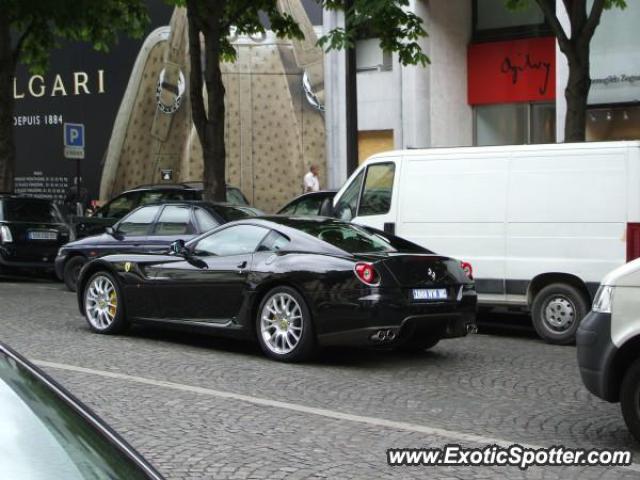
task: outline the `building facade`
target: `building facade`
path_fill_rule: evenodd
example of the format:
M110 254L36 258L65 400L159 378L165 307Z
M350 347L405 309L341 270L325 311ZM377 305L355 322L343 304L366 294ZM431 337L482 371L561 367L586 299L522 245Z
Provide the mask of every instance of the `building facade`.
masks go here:
M505 8L505 0L411 0L409 8L423 19L429 36L419 41L432 62L427 66L401 66L396 55L381 51L376 38L363 38L357 42L358 137L360 162L377 152L393 149L560 142L564 140L564 91L568 74L567 63L534 0L527 9L514 12ZM16 191L62 201L79 174L91 198L104 200L135 184L159 182L162 171L172 171L172 181L201 180L202 173L201 152L190 121L185 31L172 31L170 18L175 12L160 0L149 0L152 24L143 40L124 39L108 54L97 53L84 44L71 44L52 53L50 71L37 76L20 67L14 86L16 109L14 123L18 150ZM341 187L348 174L346 149L345 52L324 53L312 42L305 46L278 39L268 32L263 38L233 38L239 53L236 63L223 65L227 87L227 182L240 188L255 205L271 212L301 190L301 178L311 163L320 164L322 187ZM593 78L587 123L587 140L640 139L640 40L634 30L640 22L640 3L628 2L628 9L606 11L592 41L591 72ZM344 24L341 12L322 11L315 0L279 0L281 6L300 13L312 38ZM62 125L65 121L86 124L86 157L79 166L63 157ZM176 77L179 95L164 88L166 75ZM568 25L562 1L557 3L558 16ZM157 39L153 52L148 39ZM172 60L169 55L178 52L181 57Z
M421 43L432 63L426 67L401 67L396 57L381 52L375 39L362 39L357 46L357 64L359 152L361 161L377 151L406 148L547 143L563 141L565 107L564 94L568 73L567 63L544 16L534 2L524 9L515 12L506 8L504 0L452 0L447 2L414 0L409 8L422 18L429 35ZM640 20L640 4L630 1L627 9L605 11L592 43L591 58L591 74L593 82L589 103L587 137L590 141L640 138L640 40L634 31ZM344 55L332 52L326 59L326 90L334 94L327 97L327 146L330 180L335 187L341 185L347 173L346 162L344 112ZM325 12L324 26L340 25L341 19L335 13ZM557 2L557 12L567 28L568 23L562 2Z

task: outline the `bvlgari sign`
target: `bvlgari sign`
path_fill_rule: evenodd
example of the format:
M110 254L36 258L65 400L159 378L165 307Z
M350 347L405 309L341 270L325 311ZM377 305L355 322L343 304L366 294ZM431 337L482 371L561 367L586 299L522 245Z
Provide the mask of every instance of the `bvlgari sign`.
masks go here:
M53 97L57 96L82 95L88 95L94 93L101 94L105 93L105 71L101 69L93 73L81 71L73 72L65 75L61 74L55 74L51 76L36 75L32 75L27 78L14 78L13 87L13 93L14 99L19 100L23 99L28 96L38 98L48 96Z
M20 66L13 84L13 95L15 99L14 129L17 148L15 190L33 196L47 197L60 202L73 186L76 173L76 163L65 160L61 140L63 136L63 124L70 121L83 123L91 133L91 141L85 148L85 158L81 169L82 187L87 189L90 198L97 198L103 160L114 124L118 108L130 77L133 64L144 40L123 38L107 53L96 52L89 44L68 43L52 51L47 72L41 75L35 74ZM172 8L160 0L149 0L151 22L147 34L157 27L168 23Z

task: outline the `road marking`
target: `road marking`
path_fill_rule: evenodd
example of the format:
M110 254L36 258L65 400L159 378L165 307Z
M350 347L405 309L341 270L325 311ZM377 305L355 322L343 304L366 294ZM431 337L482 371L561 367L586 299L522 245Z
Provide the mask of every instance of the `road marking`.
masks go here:
M42 289L51 290L60 292L65 293L74 293L64 289L60 286L49 286L45 283L42 284L34 283L29 284L29 288ZM9 283L2 283L2 286L12 287L25 288L25 283L7 282Z
M41 367L70 371L143 384L237 401L244 402L259 406L275 408L333 419L398 430L445 437L459 442L464 441L484 445L497 445L503 447L508 447L516 443L528 448L539 449L544 447L537 445L516 442L494 437L483 436L423 425L352 414L321 408L257 397L225 391L188 385L136 376L120 373L46 361L32 360L35 364ZM633 464L629 466L611 467L609 468L622 468L640 472L640 464Z

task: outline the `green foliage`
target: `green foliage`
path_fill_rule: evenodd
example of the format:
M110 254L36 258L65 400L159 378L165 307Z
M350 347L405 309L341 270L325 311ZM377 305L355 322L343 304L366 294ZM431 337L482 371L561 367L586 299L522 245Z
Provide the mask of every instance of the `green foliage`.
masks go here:
M373 38L379 38L381 48L385 51L398 52L400 63L404 65L414 65L419 64L423 66L430 62L428 57L423 53L418 41L427 35L421 18L405 9L410 5L409 0L354 0L352 7L345 11L345 17L348 28L341 28L333 29L318 41L327 50L331 50L352 47L357 39L363 35ZM345 10L344 1L340 0L320 0L322 7L331 10Z
M149 22L145 0L0 0L0 14L8 16L11 30L17 40L16 60L28 65L33 72L42 72L47 68L50 50L58 46L61 40L83 41L92 44L98 51L108 51L110 45L116 43L120 32L137 37L142 35Z
M351 47L364 31L370 37L379 38L381 49L398 53L400 62L404 65L415 64L426 65L430 60L422 51L418 41L427 35L421 18L405 9L410 5L410 0L353 0L353 6L345 12L348 28L336 28L319 39L319 44L328 51ZM261 33L265 31L259 15L260 11L269 18L272 30L280 38L302 38L303 34L293 17L278 11L276 0L166 0L168 4L198 9L198 17L215 29L221 43L222 59L227 60L235 58L235 52L228 40L232 27L237 34L250 34ZM315 0L324 8L331 10L345 10L345 0ZM201 31L207 35L207 28L201 25ZM218 21L212 22L213 17Z
M609 9L615 7L621 8L622 9L626 8L627 5L625 0L607 0L605 3L605 9Z

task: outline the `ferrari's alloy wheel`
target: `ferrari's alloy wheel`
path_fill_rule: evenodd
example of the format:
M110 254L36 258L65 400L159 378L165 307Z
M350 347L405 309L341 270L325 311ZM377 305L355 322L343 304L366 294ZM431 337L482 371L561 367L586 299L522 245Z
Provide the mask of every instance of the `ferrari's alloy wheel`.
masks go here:
M98 274L91 278L85 290L85 314L90 325L97 331L105 331L112 327L118 315L118 292L111 278L103 274Z
M262 338L265 346L272 352L277 355L285 355L291 353L298 345L302 337L304 325L302 309L298 302L291 294L284 292L280 292L271 296L263 306L260 316L260 329Z

